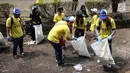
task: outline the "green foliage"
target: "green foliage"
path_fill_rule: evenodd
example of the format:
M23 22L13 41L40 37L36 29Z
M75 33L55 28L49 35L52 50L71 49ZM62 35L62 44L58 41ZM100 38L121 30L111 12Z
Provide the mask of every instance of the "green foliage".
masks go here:
M8 3L0 3L0 17L3 17L8 18L10 13L10 9L14 6Z
M91 9L92 8L96 8L100 10L103 9L108 9L111 2L103 1L88 1L84 4L86 4L87 8Z

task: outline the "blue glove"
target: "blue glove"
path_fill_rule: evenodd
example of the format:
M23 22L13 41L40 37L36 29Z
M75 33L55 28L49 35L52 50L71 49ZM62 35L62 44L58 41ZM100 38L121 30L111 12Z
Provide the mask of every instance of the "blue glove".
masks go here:
M77 38L73 35L72 34L72 39L77 40Z
M108 38L108 40L112 40L112 35L109 35Z
M97 37L98 41L102 41L102 37L100 36Z
M77 40L77 38L75 37L72 39Z
M73 36L72 34L72 38L75 38L74 34Z
M11 36L7 36L7 40L10 41L12 41L12 37Z

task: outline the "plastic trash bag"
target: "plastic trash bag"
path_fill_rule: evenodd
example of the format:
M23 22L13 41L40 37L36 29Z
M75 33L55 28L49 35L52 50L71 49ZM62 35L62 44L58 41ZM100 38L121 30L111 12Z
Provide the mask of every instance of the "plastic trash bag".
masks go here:
M100 58L103 62L111 64L115 64L115 62L110 51L108 40L109 39L105 39L103 40L101 41L103 42L96 41L98 42L93 42L95 43L91 44L91 46L98 57L100 57Z
M80 37L76 40L72 40L71 43L74 49L78 54L82 56L91 57L88 51L86 41L83 35L82 37Z
M1 32L0 33L0 48L8 48L9 47L3 36Z
M35 28L35 34L36 40L36 44L39 44L44 38L42 29L42 25L40 24L41 25L36 25L32 26Z

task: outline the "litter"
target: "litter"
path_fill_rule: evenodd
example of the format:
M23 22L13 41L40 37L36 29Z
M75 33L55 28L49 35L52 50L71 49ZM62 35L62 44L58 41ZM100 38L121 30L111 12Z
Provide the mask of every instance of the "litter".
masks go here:
M80 56L91 57L88 51L88 50L85 38L83 35L82 37L80 37L76 40L72 40L71 43L74 49Z
M78 71L82 71L82 69L83 69L81 64L78 64L74 66L75 70Z

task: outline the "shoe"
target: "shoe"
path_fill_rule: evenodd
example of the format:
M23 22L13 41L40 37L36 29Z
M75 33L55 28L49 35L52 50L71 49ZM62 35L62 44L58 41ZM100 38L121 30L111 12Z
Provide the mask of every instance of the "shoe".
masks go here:
M25 56L25 53L22 53L18 56L23 57Z
M12 56L15 58L13 59L17 59L20 58L16 55Z
M59 64L57 64L57 66L64 67L66 65L63 63Z

